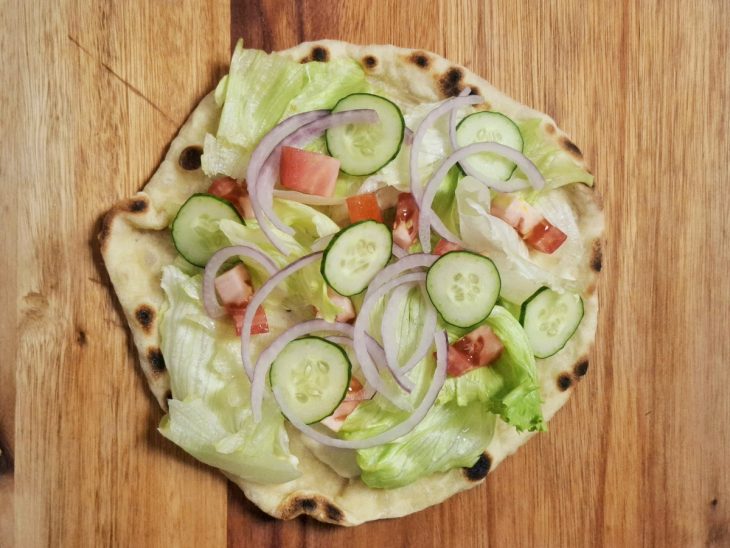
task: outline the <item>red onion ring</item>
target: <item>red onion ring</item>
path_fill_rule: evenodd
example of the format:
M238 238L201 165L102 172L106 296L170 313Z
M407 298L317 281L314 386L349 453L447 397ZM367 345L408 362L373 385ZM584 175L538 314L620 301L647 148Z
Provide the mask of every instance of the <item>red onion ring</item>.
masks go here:
M380 271L371 281L365 294L365 300L373 292L381 286L405 271L417 268L430 267L438 258L439 256L422 253L415 253L407 256L389 265Z
M431 221L431 217L436 217L431 208L434 197L441 182L450 168L462 159L474 154L485 152L495 153L514 161L530 179L538 179L543 182L537 188L544 186L544 180L533 163L521 153L509 147L493 142L477 142L458 149L445 159L439 167L433 174L427 184L420 204L419 237L423 251L428 254L431 250L430 235L431 227L438 228ZM445 239L450 239L448 235L437 230Z
M393 395L380 377L376 368L368 352L364 339L369 326L370 316L372 309L383 295L399 285L411 282L423 282L426 277L426 273L411 273L383 284L372 292L368 291L359 312L354 325L354 349L364 375L367 381L384 397L399 408L404 409L403 404ZM404 374L397 369L390 372L402 386Z
M373 336L366 332L365 334L366 340L366 346L369 354L373 359L379 372L386 368L390 372L394 379L404 391L410 393L415 386L413 382L401 373L396 361L388 362L384 348L378 342Z
M273 394L282 412L293 426L309 437L325 445L347 449L364 449L391 442L407 434L417 426L425 417L435 402L446 378L448 340L445 332L441 332L434 335L437 357L435 370L429 389L417 407L407 419L390 429L376 436L360 440L344 440L330 437L307 425L297 418L281 396L277 387L273 387Z
M241 245L225 247L216 252L209 260L205 268L202 285L202 297L205 310L211 318L219 318L226 314L225 310L218 302L215 290L214 284L218 271L227 260L234 256L243 256L255 260L267 271L269 275L273 275L278 269L272 259L259 248L251 243L245 246Z
M393 242L392 253L393 255L399 259L404 257L408 255L408 251L404 249L397 244Z
M464 159L459 164L466 174L476 179L481 183L500 192L512 192L526 188L531 185L527 181L519 180L511 181L504 181L483 176L469 164L468 160ZM459 148L456 131L456 125L457 109L453 109L449 115L449 134L452 150L456 150ZM467 86L460 94L460 97L469 95L471 91Z
M241 354L243 366L249 380L253 380L254 374L253 366L248 348L251 336L251 329L256 311L275 287L284 279L312 263L321 258L324 252L316 252L300 258L279 271L267 280L254 294L246 309L243 320L241 338Z
M411 146L413 142L414 133L411 129L406 126L404 129L404 144L407 146Z
M298 324L288 329L281 334L261 353L256 362L251 389L251 405L254 422L258 423L261 419L263 396L266 385L266 379L272 364L277 355L281 352L288 343L300 337L314 332L327 331L335 331L352 337L353 327L349 324L338 322L331 323L324 320L315 319Z
M414 351L411 357L401 369L403 373L408 373L427 355L431 347L431 334L435 332L437 328L437 313L429 298L424 286L421 286L426 309L424 321L422 329L422 336L418 346Z
M452 110L465 106L477 104L484 102L484 99L480 96L470 96L466 97L455 97L447 100L427 114L420 124L414 135L410 153L409 165L410 185L411 191L416 201L420 206L423 190L418 172L418 156L423 139L427 130L443 115Z
M281 147L286 146L296 147L305 145L315 138L320 136L328 129L339 126L360 123L376 123L379 119L377 112L371 109L356 109L327 115L316 119L300 127L281 141L264 162L258 175L257 190L259 201L263 211L275 227L285 232L292 230L278 218L273 210L273 191L280 165Z
M258 179L260 170L266 160L283 139L302 126L312 121L327 115L330 111L324 110L317 110L294 115L281 122L268 132L261 140L251 155L247 169L246 178L249 194L254 212L261 212L260 202L258 198ZM257 213L256 218L261 225L262 221ZM293 231L286 233L294 234Z

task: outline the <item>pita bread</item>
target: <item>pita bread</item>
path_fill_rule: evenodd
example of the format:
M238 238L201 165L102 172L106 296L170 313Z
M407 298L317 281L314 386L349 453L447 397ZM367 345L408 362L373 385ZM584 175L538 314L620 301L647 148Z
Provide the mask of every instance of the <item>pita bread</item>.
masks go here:
M162 268L172 262L176 255L167 227L177 210L192 193L205 191L211 182L199 168L204 135L216 132L220 112L211 93L200 102L171 144L165 158L142 192L116 205L105 217L99 237L102 253L116 293L126 315L143 370L153 393L164 410L170 394L170 383L160 345L158 323L163 297L160 281ZM458 492L477 485L506 457L515 451L531 437L532 433L521 433L498 420L494 437L484 454L470 469L457 469L423 478L409 485L393 489L371 489L358 479L345 479L317 458L296 430L289 428L291 451L299 458L302 477L290 482L276 485L257 484L230 477L259 508L273 516L287 520L305 513L319 520L344 525L354 525L371 520L402 516L438 503ZM429 52L382 45L358 46L333 40L302 44L280 54L302 62L350 57L360 63L369 79L405 105L436 101L457 94L467 85L485 98L491 108L515 119L540 118L545 136L553 140L583 166L582 153L548 116L517 103L465 68ZM567 401L573 386L587 371L587 356L594 338L597 317L596 276L601 268L602 211L593 189L580 184L572 184L554 192L563 192L576 214L584 250L579 269L579 280L584 288L585 316L577 332L562 351L538 364L545 421L549 419Z

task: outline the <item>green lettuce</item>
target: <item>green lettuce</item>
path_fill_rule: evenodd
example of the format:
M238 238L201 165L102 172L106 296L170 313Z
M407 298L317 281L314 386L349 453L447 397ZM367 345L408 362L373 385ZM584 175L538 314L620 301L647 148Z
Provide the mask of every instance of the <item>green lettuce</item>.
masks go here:
M524 144L523 151L524 155L534 163L546 181L546 188L539 192L528 191L524 197L532 201L545 192L566 185L574 183L582 183L589 186L593 186L593 176L583 168L566 152L551 139L547 137L541 126L544 122L538 118L517 123L522 135ZM526 178L519 169L512 177Z
M440 403L454 402L460 406L466 406L476 401L485 403L489 410L520 431L542 431L546 429L541 410L541 401L535 360L526 335L522 327L514 316L501 306L495 306L492 312L485 322L503 343L505 349L499 359L488 367L477 368L459 377L448 378L438 397ZM450 338L456 339L464 335L464 331L453 331Z
M175 266L168 266L163 271L162 286L167 298L161 313L161 347L170 375L173 400L169 400L169 413L162 420L159 429L163 435L203 462L250 481L273 483L282 483L299 477L298 460L290 453L283 417L270 398L264 402L263 419L257 425L253 420L249 402L250 384L240 364L240 342L229 325L211 320L202 308L200 275L188 276ZM256 354L271 340L255 337ZM271 318L272 323L282 323L276 312Z
M337 60L327 63L313 62L302 64L275 53L269 54L259 50L244 48L240 39L233 53L229 74L220 81L215 91L215 100L222 108L218 129L215 136L209 134L204 138L203 170L210 176L224 174L240 180L244 178L250 155L262 137L281 120L293 114L318 109L331 109L338 100L346 95L368 89L364 73L358 64L351 60Z
M434 405L420 424L409 433L393 442L357 452L357 462L362 471L361 478L366 485L376 488L393 488L411 483L419 478L439 472L444 472L456 467L468 467L473 465L491 440L496 418L479 401L464 406L459 406L454 402ZM360 405L346 421L342 431L347 440L370 437L391 428L407 418L407 413L390 411L380 407Z

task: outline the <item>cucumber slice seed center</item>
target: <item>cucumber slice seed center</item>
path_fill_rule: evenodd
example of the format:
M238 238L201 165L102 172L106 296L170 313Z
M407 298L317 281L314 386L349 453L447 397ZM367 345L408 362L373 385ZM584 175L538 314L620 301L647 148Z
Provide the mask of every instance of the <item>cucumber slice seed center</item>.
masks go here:
M370 266L372 257L377 248L376 243L371 240L361 238L356 241L350 243L346 248L338 263L343 272L351 274L359 273L365 270Z
M453 277L453 282L449 290L449 295L452 301L461 302L467 300L467 302L471 301L477 297L481 291L480 282L479 277L475 274L473 272L466 275L460 272Z
M316 399L320 399L323 393L320 388L326 388L329 384L329 377L330 367L326 360L307 358L303 368L293 371L292 376L292 380L296 387L295 398L301 403L307 403L310 398Z
M564 302L559 302L558 304L549 309L547 308L542 308L538 314L538 318L539 322L538 329L549 336L552 337L556 336L565 323L565 319L568 312L568 305Z

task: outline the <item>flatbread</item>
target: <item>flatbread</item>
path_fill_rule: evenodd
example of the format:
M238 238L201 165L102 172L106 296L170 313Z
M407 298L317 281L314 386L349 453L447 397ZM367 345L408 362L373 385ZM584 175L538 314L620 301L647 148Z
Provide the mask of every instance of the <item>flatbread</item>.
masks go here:
M173 261L176 255L168 229L175 212L192 193L205 191L211 182L200 169L199 159L205 133L216 133L220 111L211 93L201 101L172 142L165 158L142 192L116 205L105 217L99 237L102 254L115 290L129 324L141 365L153 393L164 410L170 396L170 382L161 350L158 323L163 294L160 284L162 268ZM296 430L289 428L290 448L300 461L301 478L282 484L259 484L230 477L259 508L277 518L290 519L304 513L322 521L345 525L354 525L371 520L402 516L438 503L458 492L477 485L503 460L531 437L533 433L521 433L498 420L494 438L483 455L470 469L457 469L423 478L409 485L393 489L371 489L358 479L346 479L315 457ZM548 116L517 103L468 70L433 53L384 45L360 46L328 40L303 44L280 53L298 61L326 61L347 57L359 62L370 80L405 105L437 101L457 94L467 85L487 100L488 108L502 112L514 119L541 118L544 133L583 165L582 153ZM579 281L584 287L585 316L577 332L560 353L540 362L538 370L546 422L567 401L573 386L588 370L587 356L594 339L597 317L596 276L601 267L602 210L593 189L581 184L572 184L554 192L563 192L576 213L584 251L580 262Z

